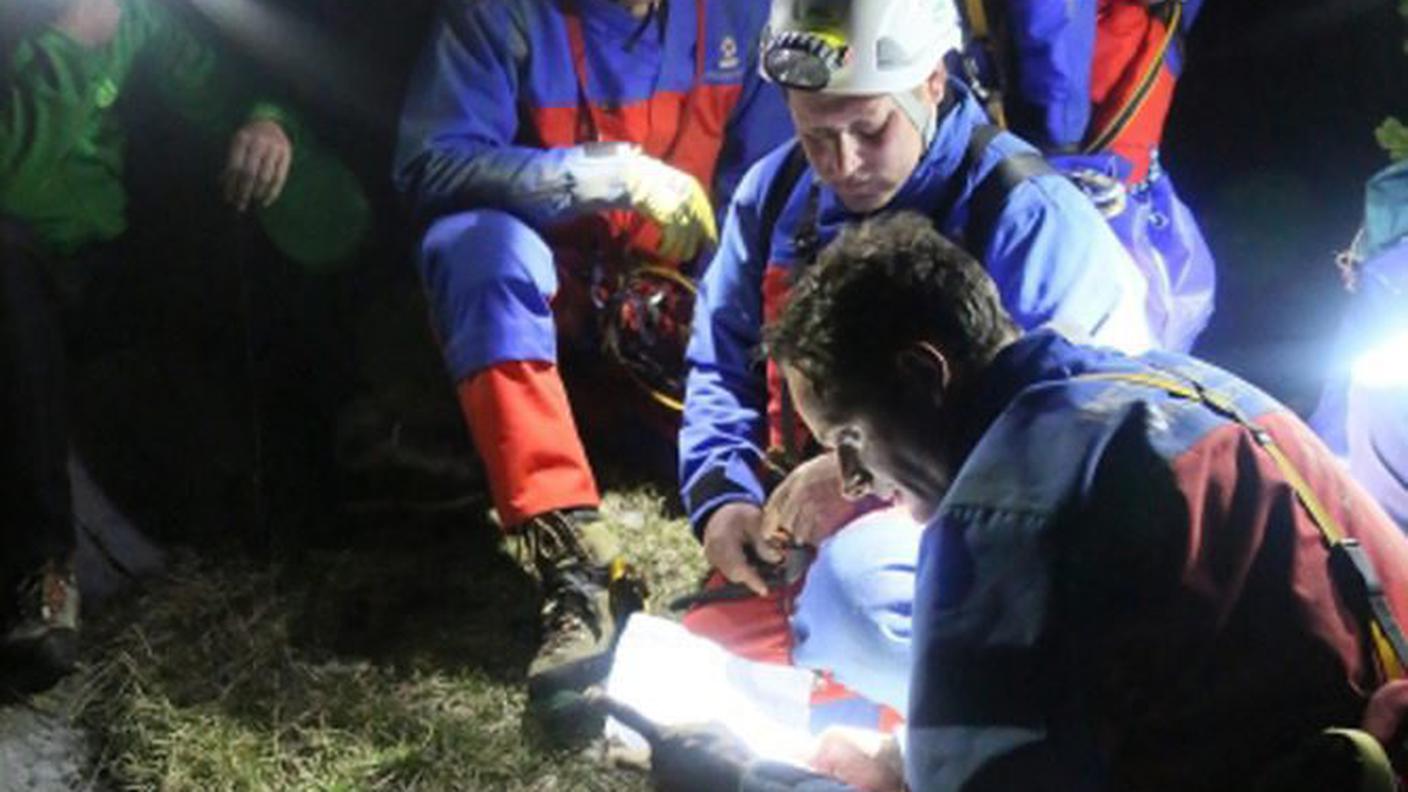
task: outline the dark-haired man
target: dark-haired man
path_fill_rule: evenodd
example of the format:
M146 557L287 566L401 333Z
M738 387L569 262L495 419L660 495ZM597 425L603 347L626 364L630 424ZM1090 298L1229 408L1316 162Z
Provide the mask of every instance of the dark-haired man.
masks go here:
M805 424L835 457L850 496L874 494L903 503L926 526L918 566L908 723L903 769L829 741L816 767L869 788L956 789L1228 789L1248 787L1264 766L1328 726L1359 724L1371 694L1401 669L1407 648L1396 626L1408 619L1408 541L1297 417L1234 375L1184 356L1153 351L1137 358L1073 343L1052 330L1018 331L982 266L919 217L898 215L845 230L794 288L792 301L768 332L768 351L780 362ZM1354 588L1371 566L1383 583L1377 599Z

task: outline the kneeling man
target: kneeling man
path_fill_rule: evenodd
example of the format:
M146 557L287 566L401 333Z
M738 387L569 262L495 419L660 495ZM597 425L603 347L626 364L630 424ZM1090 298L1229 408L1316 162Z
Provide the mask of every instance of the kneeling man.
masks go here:
M1178 354L1151 352L1138 357L1075 344L1051 330L1019 331L982 266L916 215L902 215L851 226L795 284L792 301L766 335L769 353L780 363L802 419L836 461L848 494L892 497L925 524L918 557L903 769L891 759L889 781L918 790L1049 788L1170 790L1247 788L1269 764L1327 727L1376 723L1383 741L1393 733L1391 720L1364 718L1370 696L1404 671L1403 623L1408 622L1408 540L1299 419L1263 392L1225 371ZM829 744L816 767L869 789L885 788L883 759L868 763ZM1373 570L1383 586L1362 585Z

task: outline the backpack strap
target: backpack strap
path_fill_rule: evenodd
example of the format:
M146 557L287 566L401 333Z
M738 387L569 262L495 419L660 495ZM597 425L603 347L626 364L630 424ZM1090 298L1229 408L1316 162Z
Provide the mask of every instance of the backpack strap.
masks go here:
M1003 157L975 186L970 197L968 217L964 230L965 248L976 258L981 260L994 231L998 219L1006 205L1011 192L1023 182L1040 175L1060 173L1035 151L1022 151ZM959 174L973 173L993 139L1003 130L995 124L986 124L973 129ZM956 177L954 181L961 184L961 179Z
M1383 682L1408 678L1408 639L1389 606L1383 585L1370 558L1356 539L1347 534L1284 452L1267 431L1244 414L1228 397L1206 388L1198 381L1169 373L1108 372L1079 375L1075 379L1118 381L1155 388L1176 397L1195 401L1245 429L1276 466L1317 529L1329 553L1330 578L1363 629L1364 655L1378 671Z
M770 249L771 241L781 214L793 192L794 188L807 165L806 159L800 142L794 142L766 190L760 213L759 237L765 248Z
M793 144L766 190L760 213L759 232L765 251L770 251L771 241L781 214L808 164L802 146L798 142ZM796 412L785 379L781 383L780 401L783 443L781 447L768 450L770 468L783 475L801 461L802 449L796 448L795 436ZM797 245L806 265L815 254L816 234L817 189L812 189L808 197L808 204L797 231Z

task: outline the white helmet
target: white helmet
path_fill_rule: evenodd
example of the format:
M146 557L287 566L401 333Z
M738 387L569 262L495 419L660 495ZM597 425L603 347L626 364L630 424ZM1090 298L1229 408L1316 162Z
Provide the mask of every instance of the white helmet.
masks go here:
M891 94L909 90L924 82L947 52L961 46L962 32L953 0L772 0L771 12L760 42L760 70L766 79L791 88L849 95Z

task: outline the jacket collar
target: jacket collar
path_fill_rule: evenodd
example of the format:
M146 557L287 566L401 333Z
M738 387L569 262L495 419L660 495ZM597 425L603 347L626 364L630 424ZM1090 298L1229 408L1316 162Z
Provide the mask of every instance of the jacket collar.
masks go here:
M1091 371L1111 368L1112 359L1124 359L1119 353L1109 350L1078 345L1053 329L1039 328L1025 334L1002 350L982 373L958 408L955 424L963 429L957 440L962 456L966 455L1006 408L1024 391L1038 384L1068 380Z

